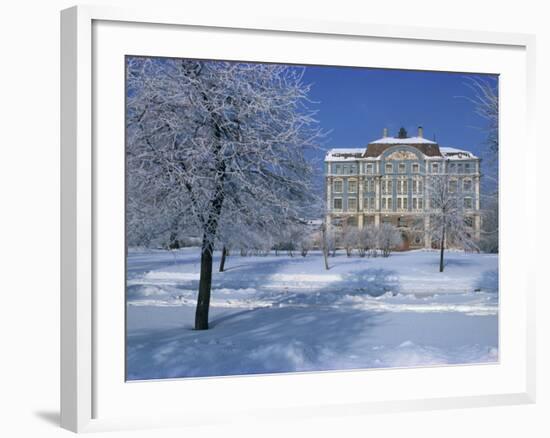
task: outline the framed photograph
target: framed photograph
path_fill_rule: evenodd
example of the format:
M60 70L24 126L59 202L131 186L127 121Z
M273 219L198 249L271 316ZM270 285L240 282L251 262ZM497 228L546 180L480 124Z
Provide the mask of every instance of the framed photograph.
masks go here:
M301 417L534 402L534 273L529 258L536 230L529 208L535 203L535 146L532 130L534 82L534 36L331 22L233 19L96 7L76 7L62 11L61 55L62 113L62 351L61 424L70 431L86 431L199 424L281 416Z

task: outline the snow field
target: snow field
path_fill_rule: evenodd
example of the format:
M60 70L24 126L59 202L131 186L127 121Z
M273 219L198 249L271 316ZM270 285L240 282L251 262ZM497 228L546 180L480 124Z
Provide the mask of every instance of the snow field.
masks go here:
M331 270L325 271L320 253L312 252L307 257L280 255L251 257L229 256L225 273L213 273L210 327L208 331L192 331L199 274L199 253L196 248L176 251L130 251L128 256L127 317L127 373L129 379L165 378L370 368L397 367L496 362L498 358L498 256L448 251L445 273L438 273L438 254L431 251L415 251L393 254L388 258L346 257L343 253L329 259Z

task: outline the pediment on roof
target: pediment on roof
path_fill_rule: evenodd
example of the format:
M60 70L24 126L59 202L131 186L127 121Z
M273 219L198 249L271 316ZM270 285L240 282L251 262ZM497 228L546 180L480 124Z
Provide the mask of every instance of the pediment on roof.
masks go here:
M416 160L418 159L417 155L410 151L406 150L397 150L397 151L390 153L386 158L386 160Z
M426 156L441 156L438 144L407 144L401 145L379 144L373 143L368 145L365 157L377 157L383 154L386 160L388 156L392 156L396 152L405 152L416 155L415 157L410 159L422 159ZM401 159L408 159L406 158L398 158L396 156L393 158L389 158L394 160Z

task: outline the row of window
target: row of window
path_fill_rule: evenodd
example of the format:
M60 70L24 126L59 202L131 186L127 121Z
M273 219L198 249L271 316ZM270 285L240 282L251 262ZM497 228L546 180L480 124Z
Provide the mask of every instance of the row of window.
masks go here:
M411 223L406 217L397 217L397 223L398 227L407 227L412 226L413 228L420 229L422 224L417 220ZM469 228L474 228L474 219L470 216L465 216L464 219L464 224ZM346 223L350 226L357 226L358 222L356 217L351 217L346 220ZM381 217L382 223L388 223L392 225L393 221L391 217ZM421 242L421 237L417 235L415 238L415 243L418 244ZM373 218L366 217L367 221ZM336 218L335 223L338 223ZM372 224L373 220L369 223Z
M334 164L333 166L334 173L338 175L352 175L358 173L358 164ZM471 173L473 169L472 163L465 162L467 163L448 163L448 173ZM393 173L406 173L407 169L406 163L385 163L384 169L386 174ZM431 164L430 169L432 173L439 173L444 169L442 163L436 162ZM364 168L366 174L375 174L375 163L367 163ZM419 163L411 163L411 173L420 173L420 167Z
M409 210L409 201L408 197L397 197L395 200L395 208L398 210ZM382 197L381 202L381 210L393 210L393 199L390 197ZM423 198L412 197L411 202L411 210L423 210Z
M381 197L381 210L393 210L394 206L398 210L409 210L409 197L395 197L395 205L392 197ZM419 197L411 197L411 210L422 210L424 206L423 198ZM368 210L375 210L375 197L370 197L365 199L364 209ZM357 211L357 198L348 198L348 202L347 211ZM333 198L333 210L343 210L343 198ZM473 209L473 200L470 196L463 198L463 207L466 209Z
M399 179L395 181L396 183L396 190L398 194L404 194L408 193L409 180L405 179ZM389 179L383 179L381 182L381 190L383 194L389 194L393 193L393 180ZM423 193L423 181L418 179L412 179L412 193ZM364 184L364 188L365 192L375 192L375 181L372 179L367 179ZM462 182L462 192L468 192L472 191L473 184L471 179L464 179ZM333 189L334 193L343 193L343 180L335 180L333 183ZM348 193L357 193L357 180L348 180ZM449 183L449 192L455 192L458 190L458 180L451 180Z
M471 171L471 167L472 167L470 163L454 163L450 162L448 166L448 172L451 173L470 173Z
M357 170L358 170L357 164L335 164L334 167L334 173L337 174L341 174L345 175L352 174L357 174Z

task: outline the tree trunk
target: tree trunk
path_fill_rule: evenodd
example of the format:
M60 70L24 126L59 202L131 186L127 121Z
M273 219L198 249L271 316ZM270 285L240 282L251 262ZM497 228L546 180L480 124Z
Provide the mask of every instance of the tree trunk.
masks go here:
M213 262L214 238L216 233L224 199L223 191L219 190L212 202L212 212L207 222L203 236L201 259L201 268L199 284L199 288L195 319L195 330L204 330L208 329L208 318L211 289Z
M208 318L211 289L214 243L220 217L224 200L224 196L223 185L225 177L225 163L219 160L216 165L216 171L219 178L216 183L215 194L214 198L211 200L209 208L210 213L205 225L202 244L201 263L201 269L195 321L195 330L204 330L208 329ZM217 137L219 140L219 131L217 130Z
M329 268L328 259L328 252L325 247L323 250L324 261L325 269L327 270L331 269Z
M439 272L443 272L444 270L444 257L445 237L445 226L443 226L442 233L441 243L440 254L440 261Z
M209 307L211 291L212 269L213 266L212 245L205 234L203 238L203 242L201 258L201 267L199 284L199 288L195 319L195 330L204 330L208 329L208 323Z
M224 272L225 262L226 262L227 250L225 246L223 246L222 251L220 263L219 270L219 272Z
M178 233L179 219L176 217L172 222L168 246L169 249L178 249L180 248L180 244L178 238Z
M216 174L214 195L209 204L209 214L204 227L201 258L201 268L195 320L195 330L205 330L209 328L208 319L212 277L214 243L225 197L224 192L224 183L226 176L226 164L221 154L222 146L222 130L221 125L218 119L213 113L206 94L203 93L203 99L207 107L211 111L216 142L214 150L215 158L215 170Z
M322 248L324 261L325 269L329 271L328 258L328 251L326 237L326 227L324 223L322 226Z

